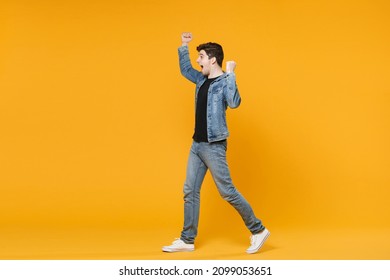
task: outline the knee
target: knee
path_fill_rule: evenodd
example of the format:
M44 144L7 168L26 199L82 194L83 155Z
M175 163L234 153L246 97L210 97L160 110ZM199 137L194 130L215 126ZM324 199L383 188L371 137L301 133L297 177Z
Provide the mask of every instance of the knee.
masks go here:
M197 197L199 196L199 192L196 191L194 187L188 184L185 184L183 188L183 192L184 198L185 200L189 198Z
M186 185L184 185L183 192L184 199L186 200L186 198L187 198L191 195L192 191L193 190Z
M230 203L236 200L239 195L236 189L235 188L231 188L227 190L226 191L220 192L221 197L226 201Z

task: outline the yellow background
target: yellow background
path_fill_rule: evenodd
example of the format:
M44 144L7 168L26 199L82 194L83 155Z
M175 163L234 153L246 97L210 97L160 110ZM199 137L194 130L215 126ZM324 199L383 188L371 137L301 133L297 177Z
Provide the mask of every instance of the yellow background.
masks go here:
M390 202L390 3L384 0L326 1L190 1L94 1L2 0L0 6L0 259L38 258L244 258L248 233L235 210L219 197L209 174L202 188L198 252L173 256L160 253L160 248L179 235L182 224L182 189L194 122L193 85L180 75L177 54L181 32L190 31L195 35L190 47L191 59L196 60L196 45L213 40L224 46L225 60L235 60L238 85L243 98L239 109L227 111L230 132L228 158L234 183L272 233L263 253L251 257L281 259L336 258L388 259L390 255Z

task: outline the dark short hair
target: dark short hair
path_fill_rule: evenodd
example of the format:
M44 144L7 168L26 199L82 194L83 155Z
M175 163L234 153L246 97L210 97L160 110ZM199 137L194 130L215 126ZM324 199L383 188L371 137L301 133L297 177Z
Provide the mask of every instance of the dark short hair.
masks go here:
M199 52L203 49L210 59L211 58L215 57L218 65L221 67L222 67L222 63L224 58L224 54L223 51L222 46L216 43L210 42L199 45L197 48L198 53Z

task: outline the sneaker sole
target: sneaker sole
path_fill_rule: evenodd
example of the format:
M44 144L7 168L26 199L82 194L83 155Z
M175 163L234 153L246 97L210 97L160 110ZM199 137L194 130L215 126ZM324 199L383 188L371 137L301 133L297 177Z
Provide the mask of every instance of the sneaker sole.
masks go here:
M261 244L260 242L260 246L259 244L258 248L251 250L250 250L245 251L249 254L253 254L257 252L258 252L265 242L269 236L270 234L269 230L264 238L263 239Z
M163 247L162 250L164 252L172 253L177 252L190 252L194 251L194 248L189 248L175 249L167 248Z

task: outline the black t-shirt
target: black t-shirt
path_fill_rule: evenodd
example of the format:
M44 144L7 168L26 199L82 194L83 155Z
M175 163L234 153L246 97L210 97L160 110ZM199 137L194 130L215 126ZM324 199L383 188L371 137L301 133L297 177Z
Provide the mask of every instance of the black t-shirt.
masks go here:
M195 131L193 137L193 139L197 142L208 142L207 131L207 104L208 92L211 82L215 80L217 77L216 78L208 79L203 83L198 92L196 107L195 122Z

